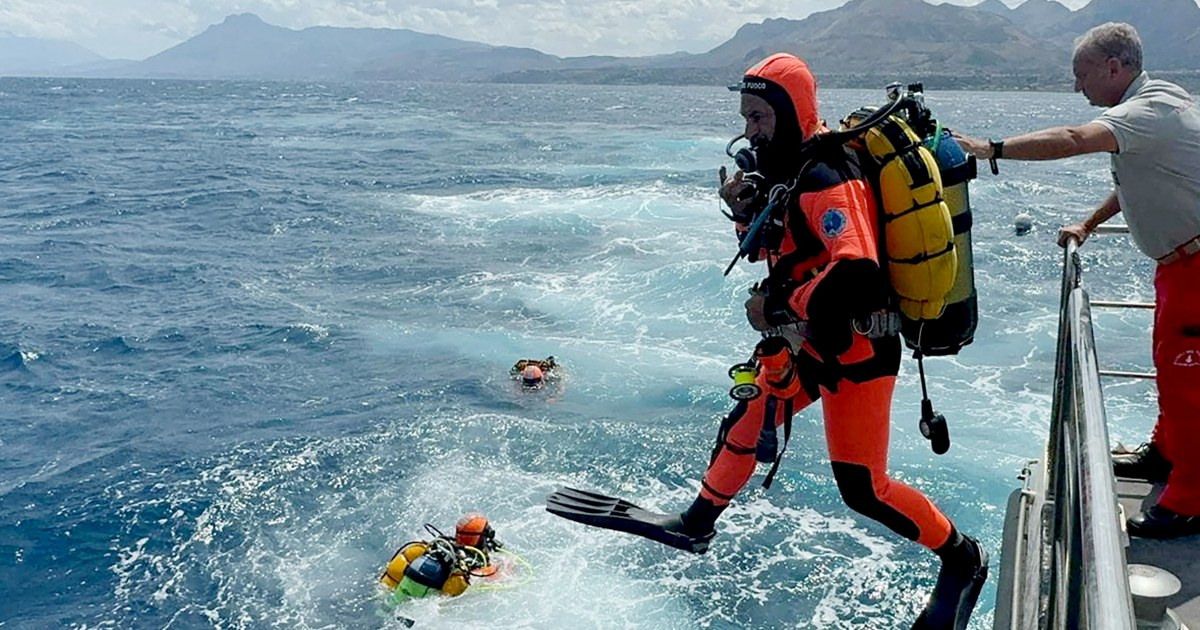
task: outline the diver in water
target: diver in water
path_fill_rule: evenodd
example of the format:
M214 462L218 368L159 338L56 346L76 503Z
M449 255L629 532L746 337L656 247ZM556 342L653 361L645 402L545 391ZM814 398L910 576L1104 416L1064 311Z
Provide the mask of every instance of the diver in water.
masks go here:
M933 551L942 560L936 586L914 629L965 629L988 572L988 555L978 542L962 533L923 493L888 476L887 463L891 403L902 347L895 328L863 324L883 321L892 294L887 274L879 267L880 224L870 182L862 175L855 153L841 144L814 141L829 131L818 116L815 79L802 59L786 54L774 54L748 69L741 84L741 112L751 149L738 151L739 170L729 178L722 167L720 195L730 209L739 239L761 238L761 246L749 253L750 261L766 260L768 276L754 286L745 304L747 320L765 336L755 349L757 395L740 400L720 425L717 441L698 496L687 510L678 515L656 514L619 499L567 488L548 497L548 511L587 524L636 534L688 551L704 553L715 534L715 521L750 479L758 462L779 464L774 429L783 424L785 447L792 415L819 400L823 408L826 442L834 479L847 506Z
M539 388L557 377L558 365L553 356L549 356L545 359L522 359L516 362L510 370L510 374L514 379L518 379L523 387L533 389Z
M502 548L487 518L480 514L472 513L464 516L457 523L454 537L447 536L431 525L424 526L432 537L428 540L411 541L400 548L393 556L379 580L399 598L417 598L437 593L455 597L466 591L473 578L489 577L495 573L491 555Z

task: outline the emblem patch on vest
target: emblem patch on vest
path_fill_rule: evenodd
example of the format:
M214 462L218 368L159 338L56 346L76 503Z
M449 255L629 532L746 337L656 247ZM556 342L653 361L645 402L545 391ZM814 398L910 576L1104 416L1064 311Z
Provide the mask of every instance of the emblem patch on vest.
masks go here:
M842 233L845 229L847 224L847 220L844 212L841 209L833 208L826 211L821 218L821 226L822 232L827 239L831 239Z
M1200 367L1200 351L1194 350L1186 350L1177 356L1174 361L1174 365L1182 367Z

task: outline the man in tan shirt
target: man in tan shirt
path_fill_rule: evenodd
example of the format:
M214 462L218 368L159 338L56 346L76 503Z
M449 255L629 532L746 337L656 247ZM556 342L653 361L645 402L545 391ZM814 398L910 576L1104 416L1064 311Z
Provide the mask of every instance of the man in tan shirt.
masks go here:
M1153 352L1160 411L1150 443L1130 454L1114 455L1114 471L1121 476L1168 482L1156 505L1129 519L1129 534L1151 538L1172 538L1200 533L1200 440L1200 134L1200 107L1192 96L1175 84L1150 78L1142 69L1142 46L1136 30L1128 24L1110 23L1093 28L1077 41L1073 61L1076 91L1082 92L1093 105L1110 108L1094 121L1083 125L1045 129L996 142L961 136L957 139L967 151L982 159L1050 160L1089 153L1110 152L1115 189L1085 221L1062 228L1058 239L1063 246L1071 237L1082 244L1097 226L1121 212L1140 251L1158 261L1155 277L1156 304L1153 337Z

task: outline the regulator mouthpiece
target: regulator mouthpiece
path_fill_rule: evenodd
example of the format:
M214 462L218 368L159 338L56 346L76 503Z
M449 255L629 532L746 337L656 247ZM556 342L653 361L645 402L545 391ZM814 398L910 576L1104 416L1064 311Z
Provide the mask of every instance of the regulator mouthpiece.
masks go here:
M734 152L733 147L737 142L745 138L744 133L728 141L725 151L728 156L733 159L738 169L745 173L758 172L757 161L757 157L753 147L744 147Z

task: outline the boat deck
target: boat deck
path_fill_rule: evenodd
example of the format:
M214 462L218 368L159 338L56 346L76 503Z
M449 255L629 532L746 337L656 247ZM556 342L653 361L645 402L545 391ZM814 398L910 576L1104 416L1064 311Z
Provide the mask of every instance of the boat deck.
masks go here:
M1129 545L1125 551L1128 564L1147 564L1166 570L1175 575L1183 583L1180 592L1168 600L1168 605L1188 628L1200 629L1200 535L1173 540L1163 541L1129 537ZM1117 479L1118 498L1126 516L1132 516L1153 504L1162 490L1162 485L1124 479Z

